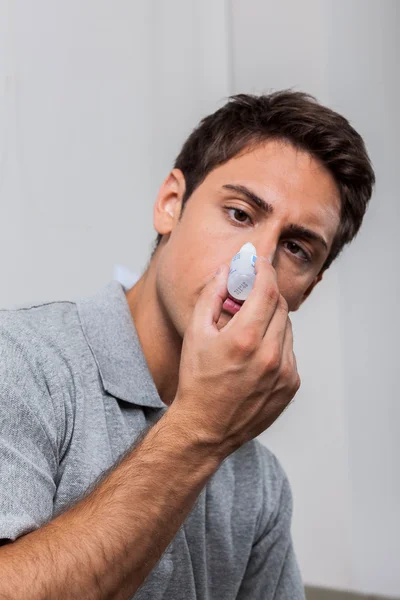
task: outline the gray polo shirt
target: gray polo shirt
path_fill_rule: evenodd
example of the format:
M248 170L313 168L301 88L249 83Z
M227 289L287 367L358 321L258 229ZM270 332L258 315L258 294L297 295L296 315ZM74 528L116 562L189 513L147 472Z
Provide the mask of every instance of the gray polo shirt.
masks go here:
M146 363L122 286L116 282L112 282L96 295L76 302L62 301L13 310L0 310L0 538L15 539L40 527L78 501L92 483L114 464L132 445L141 431L158 420L168 408L160 398ZM142 586L134 596L135 600L304 600L304 591L292 544L290 529L292 501L288 480L276 457L256 440L251 440L225 459L202 490L191 512Z

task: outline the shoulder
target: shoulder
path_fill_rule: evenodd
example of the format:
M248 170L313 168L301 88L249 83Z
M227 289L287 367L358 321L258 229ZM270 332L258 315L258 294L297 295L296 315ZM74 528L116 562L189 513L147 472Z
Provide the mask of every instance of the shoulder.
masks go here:
M245 444L231 456L235 464L236 480L241 482L243 491L249 502L249 494L251 494L251 501L257 512L257 525L256 529L258 532L265 531L272 523L285 514L285 518L290 521L292 514L292 493L288 477L281 463L273 452L256 438Z
M77 320L77 312L76 303L67 301L61 301L59 302L51 302L34 305L23 306L18 308L6 309L0 309L0 327L1 341L3 345L8 342L25 340L27 342L43 339L57 338L58 331L67 325L69 321L75 317Z
M292 493L290 483L286 472L275 454L260 442L256 439L257 450L259 454L261 462L261 472L263 492L263 499L258 521L258 535L260 536L266 531L274 527L285 531L285 535L289 535L291 519L292 519L293 505Z
M280 462L274 453L257 439L253 439L246 443L233 454L232 458L237 472L242 475L246 474L247 478L255 481L262 482L264 488L266 487L269 492L273 495L279 492L283 483L288 480L286 473Z
M68 348L74 338L83 336L75 303L64 301L30 306L14 309L0 309L0 356L11 368L14 362L20 367L23 361L26 367L30 366L50 376L60 374L60 368L65 364L68 357Z
M254 449L259 459L259 463L265 480L278 489L280 489L284 482L288 481L287 474L277 456L266 446L258 440L254 440Z
M73 408L74 386L68 347L74 328L80 328L75 304L71 302L55 302L14 309L0 309L0 410L5 414L18 419L29 414L32 422L36 422L51 441L55 453L64 443L68 416L72 415Z

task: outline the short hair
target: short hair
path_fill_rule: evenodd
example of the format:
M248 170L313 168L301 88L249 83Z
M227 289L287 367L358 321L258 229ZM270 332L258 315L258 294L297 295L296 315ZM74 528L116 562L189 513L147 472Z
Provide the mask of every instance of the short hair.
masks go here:
M186 187L182 204L181 217L186 203L194 191L212 170L245 151L250 150L270 140L281 140L290 143L293 147L307 152L325 166L332 175L340 192L341 205L340 224L334 238L330 252L321 270L326 270L343 249L358 233L375 183L375 175L362 137L350 124L348 120L336 112L318 103L315 97L303 92L286 89L263 95L241 94L230 96L227 103L212 114L203 118L187 139L175 161L174 168L180 169L185 177ZM162 234L158 234L154 243L153 256L162 238Z

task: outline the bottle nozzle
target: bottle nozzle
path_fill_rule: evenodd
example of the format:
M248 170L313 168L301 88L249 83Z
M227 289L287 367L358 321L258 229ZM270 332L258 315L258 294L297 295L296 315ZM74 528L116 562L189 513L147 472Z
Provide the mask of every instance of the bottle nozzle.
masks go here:
M243 252L241 251L247 252L251 252L251 253L256 255L256 249L254 245L252 243L248 242L242 246L239 252Z

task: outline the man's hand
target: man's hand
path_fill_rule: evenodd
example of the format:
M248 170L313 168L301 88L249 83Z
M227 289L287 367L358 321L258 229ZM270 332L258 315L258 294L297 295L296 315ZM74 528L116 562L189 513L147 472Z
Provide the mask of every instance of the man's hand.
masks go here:
M218 330L216 325L220 316L223 303L227 297L228 265L224 264L221 271L204 288L196 304L183 341L177 394L173 404L174 410L179 411L186 424L195 430L200 439L219 447L223 454L227 455L269 427L283 411L299 389L300 382L293 350L293 337L287 302L279 292L275 270L265 258L258 257L256 263L256 276L254 286L241 308L223 328Z

